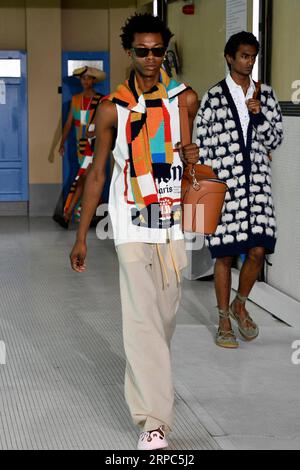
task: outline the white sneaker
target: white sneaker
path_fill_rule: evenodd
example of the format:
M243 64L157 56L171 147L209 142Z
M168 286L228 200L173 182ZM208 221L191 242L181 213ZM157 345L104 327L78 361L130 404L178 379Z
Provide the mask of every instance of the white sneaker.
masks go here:
M168 442L165 438L165 433L163 429L163 426L158 427L160 428L151 431L145 432L143 432L140 434L138 443L137 450L151 450L165 448L168 446Z

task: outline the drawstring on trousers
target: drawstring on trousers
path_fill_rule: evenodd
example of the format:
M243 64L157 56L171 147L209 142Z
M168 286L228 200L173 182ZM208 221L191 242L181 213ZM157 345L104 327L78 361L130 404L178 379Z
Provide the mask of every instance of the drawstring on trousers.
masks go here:
M174 268L175 271L178 284L182 283L181 282L181 280L179 270L175 260L173 249L172 241L170 238L170 244L169 242L171 256Z
M169 286L169 279L165 263L162 256L159 244L156 244L157 253L159 259L162 272L163 286L163 288ZM179 270L175 260L171 239L170 239L168 244L170 248L170 253L172 261L173 266L175 271L178 284L182 283L181 282ZM166 284L165 282L166 279Z

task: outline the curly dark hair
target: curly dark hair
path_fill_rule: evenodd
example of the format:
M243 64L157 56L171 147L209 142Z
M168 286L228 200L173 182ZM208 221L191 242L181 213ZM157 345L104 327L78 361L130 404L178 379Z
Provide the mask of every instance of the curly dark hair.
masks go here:
M236 53L238 50L240 45L252 45L256 47L257 54L259 53L260 47L259 43L255 36L252 33L248 32L242 31L238 33L231 36L228 41L225 47L224 51L224 55L225 59L227 54L228 55L233 58L235 59ZM230 69L230 64L227 63Z
M122 43L123 48L126 50L130 49L134 40L134 33L160 33L162 37L164 45L167 49L168 44L170 40L173 35L171 32L158 17L153 16L152 14L148 13L140 14L136 13L127 19L125 24L122 28L122 34L120 35Z

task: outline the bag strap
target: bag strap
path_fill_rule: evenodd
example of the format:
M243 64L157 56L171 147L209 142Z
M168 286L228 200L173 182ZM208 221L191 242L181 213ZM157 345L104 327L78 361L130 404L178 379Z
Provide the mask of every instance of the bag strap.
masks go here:
M184 90L178 97L178 102L180 121L180 127L181 141L182 147L191 143L191 135L189 123L188 110L187 100L186 96L186 92Z
M257 81L259 82L255 82L255 90L253 95L253 99L257 99L258 96L261 90L261 81Z

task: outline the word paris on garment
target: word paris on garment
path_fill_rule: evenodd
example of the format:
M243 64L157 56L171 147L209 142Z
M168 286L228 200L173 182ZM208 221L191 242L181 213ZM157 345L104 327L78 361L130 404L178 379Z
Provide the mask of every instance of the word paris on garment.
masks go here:
M125 465L130 466L134 468L143 466L143 464L154 464L152 465L161 464L171 464L180 465L184 467L195 464L194 459L195 456L192 454L166 454L168 453L160 454L157 453L153 454L148 454L148 452L145 456L141 457L123 456L123 457L113 454L110 456L105 458L105 465Z

